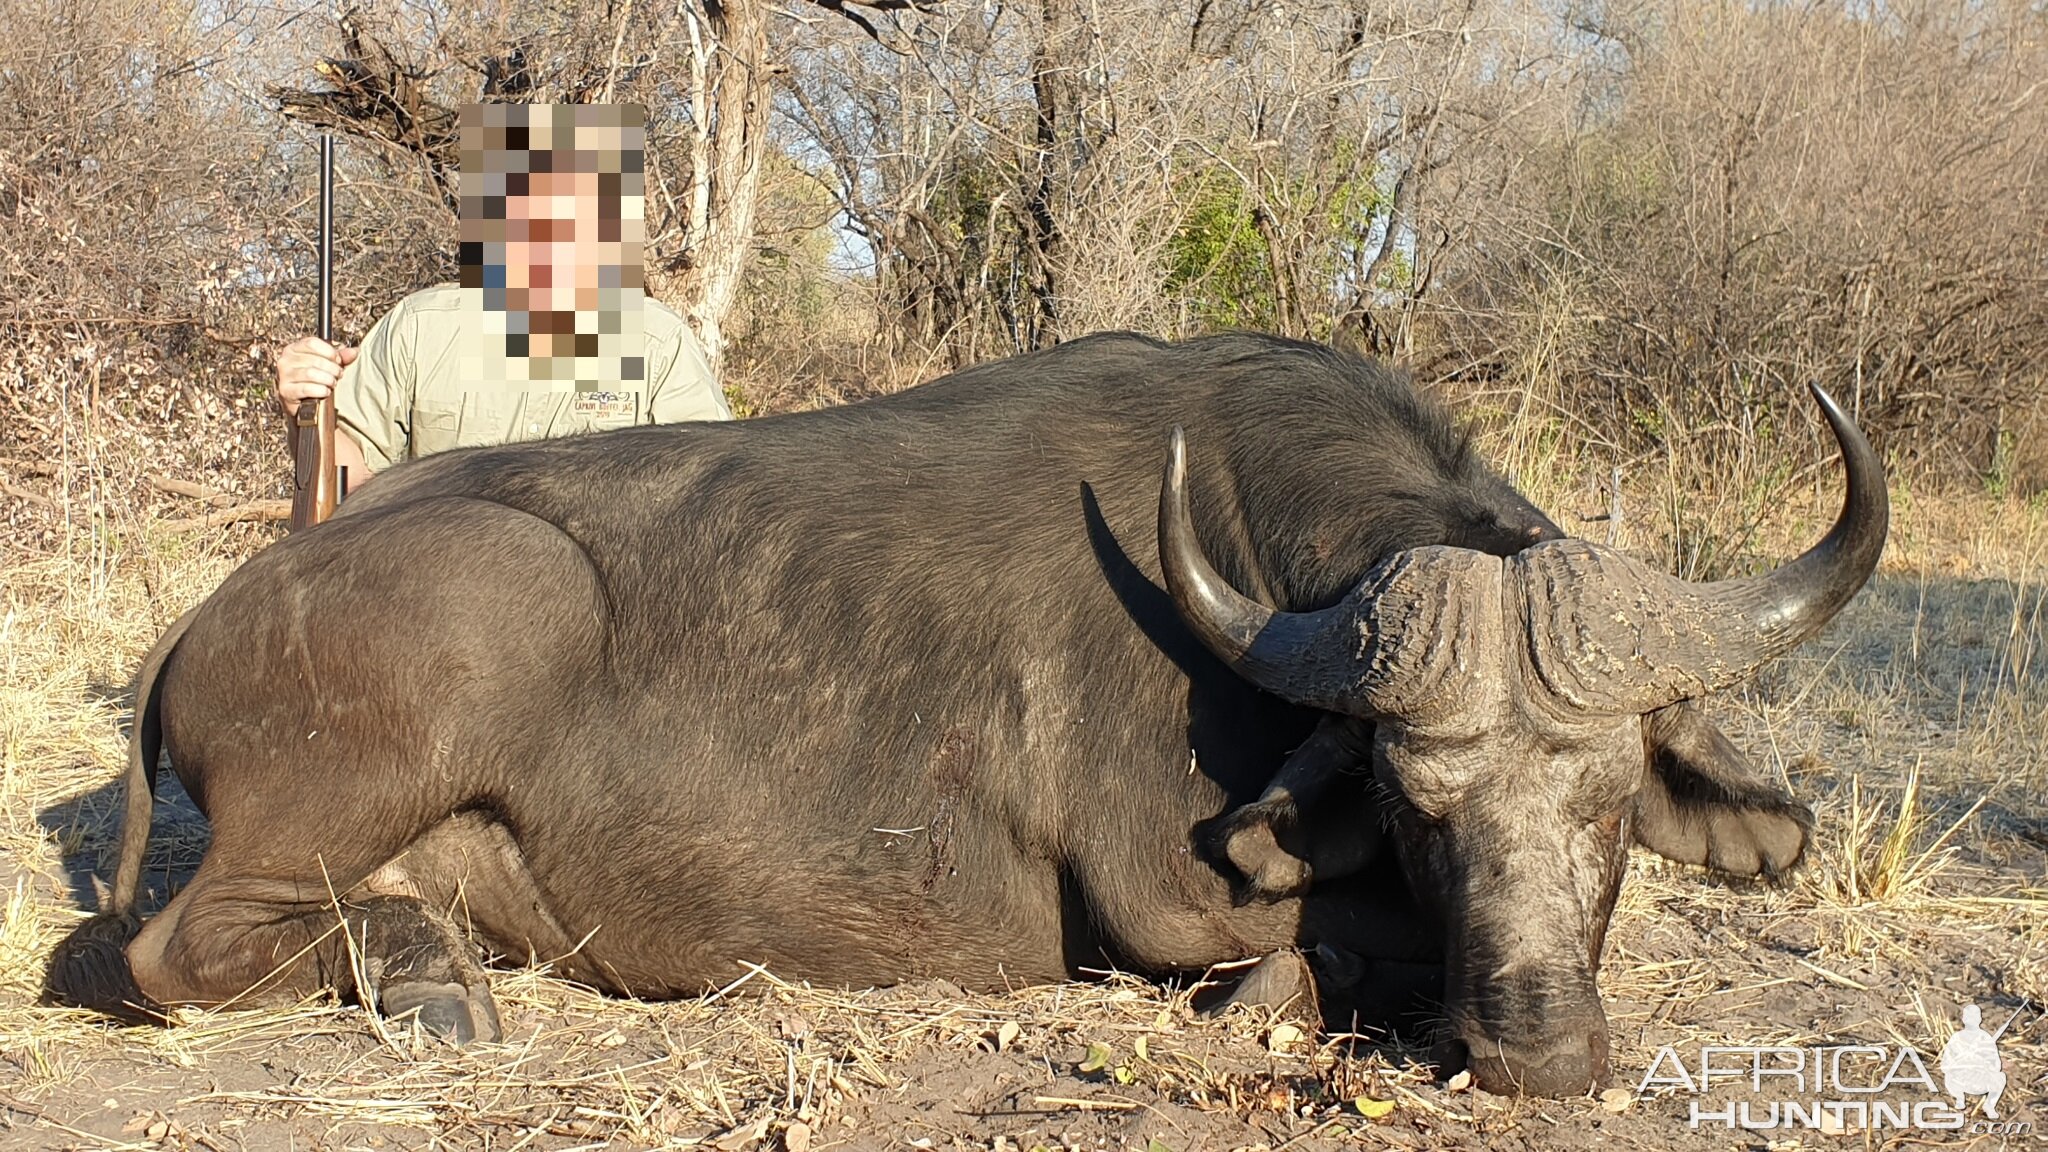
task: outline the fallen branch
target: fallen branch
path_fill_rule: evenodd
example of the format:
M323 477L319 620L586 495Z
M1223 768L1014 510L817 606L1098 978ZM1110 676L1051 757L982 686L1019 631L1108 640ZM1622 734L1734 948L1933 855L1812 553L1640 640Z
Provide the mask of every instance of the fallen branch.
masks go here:
M36 1119L48 1119L48 1114L42 1107L29 1102L20 1100L5 1093L0 1093L0 1106L17 1113Z
M165 493L198 499L215 506L224 506L231 503L235 498L232 494L220 492L195 483L156 474L147 474L144 479L152 488Z
M160 521L162 527L175 530L183 530L218 527L239 522L284 520L290 518L291 500L280 498L256 501L207 513L201 516Z
M49 327L67 325L97 325L139 327L197 326L202 322L199 317L179 317L157 318L117 316L64 316L56 317L7 315L3 322L10 327Z
M1142 1102L1122 1098L1086 1099L1052 1096L1034 1096L1034 1103L1049 1111L1128 1111L1143 1107Z
M0 465L34 476L45 477L55 476L57 470L54 466L44 461L19 457L7 456L0 458Z
M41 494L0 481L0 493L31 504L55 510L61 507L57 501Z

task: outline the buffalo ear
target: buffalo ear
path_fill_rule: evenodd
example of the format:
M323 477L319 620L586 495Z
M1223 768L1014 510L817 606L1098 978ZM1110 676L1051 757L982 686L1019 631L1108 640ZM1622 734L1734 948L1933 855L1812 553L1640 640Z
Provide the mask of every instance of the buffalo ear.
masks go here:
M1632 825L1637 843L1673 861L1709 867L1736 876L1777 876L1799 863L1814 825L1810 809L1763 780L1744 755L1690 703L1680 702L1644 716L1644 735L1650 771L1634 800Z

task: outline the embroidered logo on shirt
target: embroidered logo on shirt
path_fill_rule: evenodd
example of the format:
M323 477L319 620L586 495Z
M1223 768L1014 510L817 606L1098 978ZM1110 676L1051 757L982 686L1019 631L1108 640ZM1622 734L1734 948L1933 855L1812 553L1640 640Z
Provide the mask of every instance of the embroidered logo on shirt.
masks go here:
M593 419L633 418L637 413L638 394L633 392L609 391L580 391L574 394L572 410L576 416Z

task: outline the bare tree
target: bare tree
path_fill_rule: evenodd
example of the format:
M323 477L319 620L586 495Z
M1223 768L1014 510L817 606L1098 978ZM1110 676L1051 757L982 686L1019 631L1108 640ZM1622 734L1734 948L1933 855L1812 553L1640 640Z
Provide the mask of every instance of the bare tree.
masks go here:
M1416 269L1451 229L1426 226L1418 211L1451 168L1489 158L1487 136L1529 96L1527 32L1513 18L1466 3L1373 8L1340 0L1289 7L1201 1L1172 5L1045 0L1027 7L965 11L911 22L903 53L885 53L828 32L797 39L788 109L820 153L833 159L843 210L876 255L876 273L913 343L946 347L949 362L1033 347L1105 325L1178 332L1233 322L1326 337L1345 329L1388 347L1410 301L1432 286Z

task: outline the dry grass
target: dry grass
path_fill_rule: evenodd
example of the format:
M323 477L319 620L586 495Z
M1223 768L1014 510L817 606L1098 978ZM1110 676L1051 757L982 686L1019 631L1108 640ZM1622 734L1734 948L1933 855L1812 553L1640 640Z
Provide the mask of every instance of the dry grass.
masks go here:
M1813 854L1791 884L1768 892L1704 883L1688 871L1639 858L1617 914L1617 940L1602 982L1613 1001L1633 1004L1645 1026L1633 1052L1620 1043L1628 1010L1615 1010L1618 1067L1644 1068L1659 1045L1741 1044L1910 1043L1931 1054L1956 1029L1959 1004L1971 1000L2033 1005L2002 1045L2018 1098L2040 1100L2045 1055L2039 1011L2048 993L2048 697L2041 641L2048 508L2040 501L1916 497L1896 494L1892 543L1878 577L1822 638L1780 663L1735 698L1716 702L1715 715L1762 767L1816 806L1819 823ZM1816 537L1839 499L1831 493L1777 507L1765 553L1783 556Z
M174 536L140 522L80 525L54 554L17 554L0 577L0 1061L0 1145L48 1147L716 1147L1033 1147L1441 1146L1503 1142L1570 1148L1594 1139L1647 1148L1699 1140L1668 1101L1640 1100L1619 1116L1596 1101L1516 1102L1438 1087L1400 1051L1368 1051L1347 1038L1275 1051L1271 1019L1199 1020L1188 992L1124 978L981 997L939 983L861 994L791 985L766 972L736 970L730 996L663 1005L605 999L532 970L501 972L493 984L512 1039L505 1045L455 1053L398 1027L373 1032L356 1009L328 1003L186 1014L173 1029L124 1029L37 1002L44 961L90 900L73 871L108 848L129 675L162 626L217 584L260 539L253 528ZM1879 578L1828 634L1714 711L1763 769L1817 805L1821 822L1813 861L1792 883L1772 889L1729 885L1640 856L1619 908L1603 981L1613 1018L1616 1080L1633 1086L1659 1045L1888 1040L1934 1052L1954 1027L1958 1002L2048 1002L2048 763L2048 636L2042 617L2048 512L2021 502L1899 496L1893 549ZM2040 1097L2048 1060L2038 1015L2024 1013L2002 1042L2017 1104ZM1778 504L1763 552L1781 555L1813 536L1829 511L1826 492ZM204 825L159 814L151 868L186 870L204 847ZM1628 522L1623 544L1655 554L1652 525ZM1357 1099L1393 1102L1388 1117L1361 1116Z

